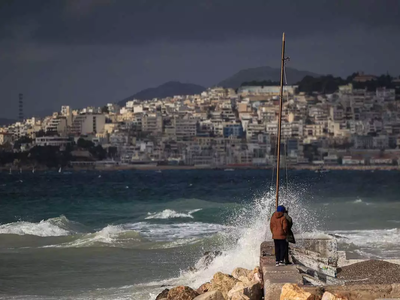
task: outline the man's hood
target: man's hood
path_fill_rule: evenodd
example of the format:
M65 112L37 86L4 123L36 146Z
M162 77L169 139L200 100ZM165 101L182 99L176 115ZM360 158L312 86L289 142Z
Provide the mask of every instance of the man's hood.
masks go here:
M278 219L284 217L284 213L280 212L275 212L272 217Z

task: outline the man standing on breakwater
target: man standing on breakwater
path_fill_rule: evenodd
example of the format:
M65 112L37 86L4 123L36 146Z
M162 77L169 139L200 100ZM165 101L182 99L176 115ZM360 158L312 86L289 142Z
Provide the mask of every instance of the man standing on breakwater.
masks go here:
M278 206L276 212L272 216L270 222L270 229L272 233L272 237L274 241L275 249L276 262L276 266L285 265L285 257L288 250L287 247L287 241L286 241L288 229L288 222L284 215L285 211L285 206Z
M293 244L297 243L295 241L294 235L292 230L293 222L292 218L289 215L288 207L287 209L286 207L284 214L288 224L286 242L286 247L285 260L285 264L291 264L291 262L289 260L289 243L293 243Z

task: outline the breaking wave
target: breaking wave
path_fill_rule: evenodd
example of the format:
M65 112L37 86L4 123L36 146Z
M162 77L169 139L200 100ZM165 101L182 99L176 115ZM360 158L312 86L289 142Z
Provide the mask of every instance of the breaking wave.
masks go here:
M192 215L192 214L201 210L203 209L196 209L192 210L187 213L180 213L170 209L165 209L164 211L157 213L148 213L148 215L145 219L147 220L152 219L164 219L183 218L189 218L193 219L194 218Z
M400 242L400 229L396 228L392 229L366 230L358 230L336 231L331 232L339 237L338 241L343 244L346 250L354 251L364 257L373 258L379 258L390 257L392 252L394 257L398 256L398 246Z
M231 273L234 268L241 267L252 269L259 263L259 248L262 241L272 238L269 229L269 218L275 210L275 194L272 190L263 196L257 198L249 205L237 210L231 217L231 228L234 230L226 230L220 233L221 237L218 242L223 242L219 246L215 244L216 248L206 250L216 250L221 251L221 255L216 256L210 264L205 264L201 258L196 265L196 270L183 271L179 279L173 279L173 284L184 284L197 287L203 283L209 281L216 272ZM318 221L316 217L308 211L306 204L302 200L300 189L295 192L285 193L281 198L281 203L290 209L290 213L295 223L293 229L296 234L315 231L318 226Z
M98 231L94 233L89 233L84 235L73 241L57 245L53 245L45 246L45 248L52 247L60 247L64 248L73 247L86 247L99 246L122 247L130 245L136 242L139 243L143 241L143 239L140 234L140 233L133 230L127 230L121 225L109 225Z
M62 216L41 221L36 223L21 221L0 225L0 234L30 235L38 236L42 237L59 236L65 236L77 233L81 230L83 226L79 223L70 221L66 217L62 215Z
M212 235L217 233L229 231L235 227L218 224L196 222L190 223L166 224L154 224L146 222L138 222L140 223L127 224L123 227L127 229L132 229L140 233L144 237L150 240L155 241L174 241L186 239L200 238Z

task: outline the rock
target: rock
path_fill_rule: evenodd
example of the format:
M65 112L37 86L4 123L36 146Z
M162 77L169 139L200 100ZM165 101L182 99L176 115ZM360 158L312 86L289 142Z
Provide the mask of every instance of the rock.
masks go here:
M237 279L230 275L221 273L222 272L217 272L219 273L214 274L213 278L211 281L211 289L212 291L217 290L221 291L225 299L227 299L227 295L230 290L234 287L237 282L239 282Z
M252 281L250 281L247 277L243 276L242 276L238 278L239 280L240 281L244 283L246 285L250 285Z
M159 300L166 299L168 295L169 289L164 289L156 298L155 300Z
M257 300L261 299L262 295L262 287L260 283L256 282L250 282L246 277L247 283L243 282L238 282L228 293L228 299L234 299L236 298L240 299L240 297L246 296L250 300Z
M282 288L280 299L281 300L317 300L321 298L315 296L310 293L305 291L295 284L290 284L286 283Z
M202 260L205 267L208 267L211 262L217 257L223 254L222 253L221 251L208 251L203 254Z
M258 280L256 281L262 282L261 276L262 278L261 272L259 268L260 267L256 267L254 270L250 271L247 275L248 279L251 281Z
M216 290L216 291L205 292L205 293L201 295L196 297L194 300L224 300L224 297L221 291Z
M347 297L343 297L338 295L335 295L329 292L325 292L323 295L321 300L348 300L348 298Z
M237 279L242 276L247 277L247 275L251 272L253 271L244 268L238 267L239 268L235 268L232 273L232 276Z
M231 300L247 300L251 299L247 296L242 294L237 293L233 295L233 296L227 299Z
M179 286L169 290L167 298L167 300L192 300L198 296L199 294L188 286Z
M212 283L208 282L203 284L196 290L200 295L207 292L211 290L211 284Z

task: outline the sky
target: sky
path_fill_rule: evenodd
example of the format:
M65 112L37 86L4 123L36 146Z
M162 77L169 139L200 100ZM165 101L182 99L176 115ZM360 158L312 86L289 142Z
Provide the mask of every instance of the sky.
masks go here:
M289 63L290 67L319 73L346 76L356 71L376 74L389 73L395 76L400 75L400 0L275 0L28 0L0 0L0 117L18 118L18 93L24 93L25 116L50 111L58 111L62 104L78 108L92 105L99 106L121 100L145 88L156 86L171 80L199 84L207 87L214 85L242 69L263 66L279 67L282 31L286 33L286 50L291 59Z

